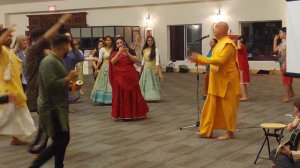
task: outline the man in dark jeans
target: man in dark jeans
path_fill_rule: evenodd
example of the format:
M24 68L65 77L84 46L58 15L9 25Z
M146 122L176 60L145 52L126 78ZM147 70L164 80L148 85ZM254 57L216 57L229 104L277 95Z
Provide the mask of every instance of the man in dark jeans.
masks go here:
M70 139L69 124L68 111L69 107L68 100L68 86L70 81L78 76L77 72L74 70L70 71L68 75L62 61L62 60L65 55L69 50L68 46L70 41L67 36L63 35L56 35L52 41L52 50L50 54L43 59L39 68L39 89L38 106L39 116L40 122L42 127L52 139L53 143L46 148L31 165L30 168L38 168L40 167L53 156L55 156L55 168L63 168L64 164L63 163L66 149Z
M288 147L282 146L281 147L279 153L277 157L275 157L276 151L277 150L273 150L270 155L270 159L274 162L273 168L299 168L300 166L300 151L292 151L287 148Z

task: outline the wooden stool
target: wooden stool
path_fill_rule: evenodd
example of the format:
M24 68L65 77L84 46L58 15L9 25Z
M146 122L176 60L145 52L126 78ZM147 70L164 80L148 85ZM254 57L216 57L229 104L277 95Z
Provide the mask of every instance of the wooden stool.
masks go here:
M263 123L259 126L263 129L265 137L264 141L261 147L255 160L254 164L256 164L257 161L266 142L267 142L268 149L269 155L270 157L270 148L269 137L275 137L279 145L281 140L283 137L283 132L285 127L286 129L287 125L283 124L275 123ZM274 132L275 133L271 133L270 130L273 130Z

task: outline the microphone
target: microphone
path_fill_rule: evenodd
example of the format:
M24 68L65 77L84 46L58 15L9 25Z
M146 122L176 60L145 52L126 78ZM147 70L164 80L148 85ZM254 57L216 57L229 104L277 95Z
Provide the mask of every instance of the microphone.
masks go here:
M205 35L207 36L204 36L200 38L195 40L196 41L200 41L204 39L209 38L210 35Z

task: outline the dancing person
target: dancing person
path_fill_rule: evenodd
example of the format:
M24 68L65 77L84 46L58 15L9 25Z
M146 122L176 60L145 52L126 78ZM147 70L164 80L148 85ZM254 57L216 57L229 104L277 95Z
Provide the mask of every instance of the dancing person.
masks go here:
M77 50L74 45L73 40L72 34L70 32L66 32L65 34L69 39L70 40L69 47L69 51L65 57L63 58L63 62L67 70L67 72L70 72L75 69L77 63L84 61L84 55ZM80 93L79 89L78 91L71 90L73 91L69 91L69 100L70 102L74 102L80 99ZM70 112L73 112L71 109ZM76 78L75 80L77 80Z
M70 32L66 32L65 34L69 39L70 40L69 47L69 51L65 57L63 58L63 62L68 73L75 69L76 64L83 61L98 61L98 60L94 58L84 57L84 56L79 50L75 48L73 41L73 38L71 33ZM79 89L78 91L71 90L70 92L69 90L69 101L71 102L75 102L80 99L80 93ZM70 112L73 112L71 109ZM78 79L73 79L76 80Z
M49 42L57 33L62 26L71 18L71 14L64 14L57 23L54 24L48 31L38 28L33 30L30 37L33 41L33 43L27 50L25 55L27 56L26 66L27 88L26 94L28 99L26 104L29 106L29 110L32 112L36 111L38 115L40 113L37 109L37 100L39 92L39 67L41 62L48 53L50 46ZM40 124L39 127L38 132L34 141L30 146L28 151L31 153L33 158L36 158L39 153L44 150L47 145L48 137L47 133L43 129Z
M229 27L226 22L220 22L215 25L213 33L218 40L218 42L214 48L212 53L212 57L210 58L201 55L197 53L193 53L193 55L188 57L191 62L195 62L199 64L210 64L210 74L208 90L208 95L203 107L201 114L199 132L196 133L201 137L212 138L213 136L213 131L216 129L225 129L226 133L218 137L219 140L223 140L230 139L234 138L234 132L236 128L236 122L239 99L240 90L239 83L239 72L237 64L237 48L234 42L228 37L228 33Z
M286 56L287 58L286 49L286 35L287 37L286 31L286 27L284 27L279 30L279 35L275 35L273 43L273 49L275 53L278 53L278 58L280 66L281 73L282 83L285 89L285 94L283 99L282 100L283 102L287 102L291 101L291 98L295 96L292 85L293 83L293 78L291 77L287 77L285 76L286 68ZM277 42L279 38L283 41L278 45L277 46Z
M112 53L110 57L109 72L109 76L110 82L112 86L112 117L115 119L134 119L145 118L147 113L149 109L141 93L138 81L139 79L133 64L139 60L135 55L133 50L128 48L124 46L124 41L122 37L117 37L116 40L115 46Z
M130 47L135 51L136 55L139 59L140 60L142 60L142 46L141 35L139 34L138 33L135 37L135 41L132 43ZM136 61L134 65L138 73L142 72L141 71L141 61L138 61L137 63Z
M71 70L68 74L63 63L63 58L69 51L69 38L64 35L60 34L53 37L52 44L52 50L50 54L42 60L41 64L39 68L39 76L40 74L39 83L39 92L38 103L39 119L42 127L52 139L52 144L48 146L45 150L43 150L33 162L30 168L38 168L40 167L53 156L55 156L55 168L63 168L64 166L63 162L67 146L69 142L70 138L68 110L69 103L68 102L68 87L69 83L72 79L76 78L78 74L75 70Z
M0 32L0 75L1 73L0 82L0 95L6 94L9 92L17 97L17 100L15 102L3 105L0 106L0 135L5 135L12 136L11 145L23 145L27 144L26 139L32 135L36 130L33 120L26 104L26 97L22 87L21 78L20 79L21 74L22 64L20 59L11 51L9 47L12 42L12 37L13 27L6 29L2 29Z
M142 54L143 59L142 62L142 72L141 77L139 81L139 83L142 93L146 101L157 101L161 100L161 93L160 80L162 73L161 74L160 63L160 57L159 50L156 46L154 38L151 36L147 37L147 38L143 47Z
M105 46L105 44L104 40L100 40L98 43L97 48L96 47L94 54L93 52L93 57L97 58L98 60L99 58L99 53L101 48ZM101 67L97 67L97 62L95 61L92 62L93 67L93 71L94 79L96 80L98 74L100 69L99 68Z
M274 164L273 167L280 168L296 168L300 167L300 154L299 145L297 146L298 151L291 151L290 149L283 145L281 145L276 149L278 150L273 150L270 155L270 159L272 160ZM295 117L293 121L292 122L288 124L287 128L289 132L291 132L295 129L296 129L300 122L300 98L298 98L294 100L294 113ZM299 144L297 141L296 144Z
M83 62L80 62L75 65L75 66L78 71L78 80L84 81L83 74ZM76 50L78 50L82 55L83 53L83 52L80 48L80 41L76 40L74 40L73 43ZM82 89L82 87L79 91L81 95L84 95L84 93Z
M26 69L26 57L25 53L29 45L29 41L27 36L23 35L18 35L16 38L15 42L13 46L13 49L16 54L22 61L22 74L21 79L24 92L25 92L27 87L26 74L25 75Z
M107 104L111 104L112 102L112 90L111 85L109 81L109 58L111 54L113 45L113 40L111 36L106 36L105 39L104 47L101 48L99 52L99 58L96 69L101 66L101 67L97 75L97 77L92 90L90 98L91 98L94 103Z
M209 76L210 66L208 65L205 66L206 70L205 81L204 85L203 94L203 99L206 100L208 90ZM209 43L210 47L210 49L206 56L210 58L212 54L213 49L217 43L218 40L216 38L212 38Z
M240 83L242 98L241 96L240 101L244 101L248 100L248 91L247 86L250 82L249 66L248 59L248 55L247 48L245 44L245 41L243 36L239 36L237 40L238 55L238 59L240 74Z

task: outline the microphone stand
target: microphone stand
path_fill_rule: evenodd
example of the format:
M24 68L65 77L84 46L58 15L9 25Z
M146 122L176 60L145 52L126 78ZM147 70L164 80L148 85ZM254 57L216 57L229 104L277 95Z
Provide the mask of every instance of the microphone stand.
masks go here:
M184 126L185 127L180 127L179 130L183 130L185 129L197 127L198 128L200 124L199 117L200 119L200 106L199 91L199 73L200 75L198 65L196 62L196 69L197 73L196 77L197 81L196 93L197 99L197 119L194 125Z
M200 120L199 122L200 116L200 106L199 91L199 82L200 84L199 79L200 81L199 77L199 73L200 75L199 70L197 62L195 66L196 66L197 73L196 77L197 81L197 85L196 89L197 88L196 92L197 100L197 119L194 125L187 126L181 127L180 126L179 130L183 130L184 129L196 127L198 128L200 125ZM209 35L207 35L202 37L199 39L194 41L201 41L209 37Z

